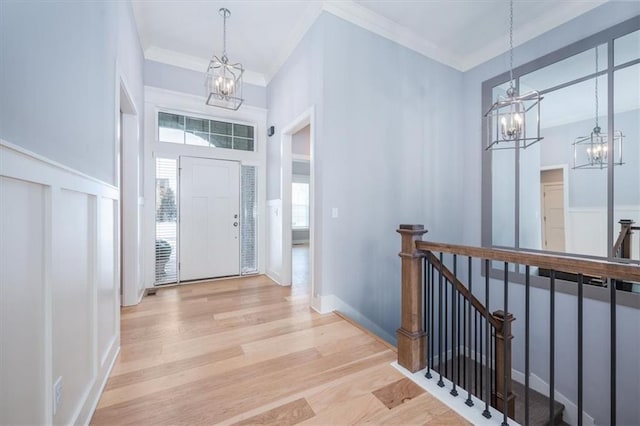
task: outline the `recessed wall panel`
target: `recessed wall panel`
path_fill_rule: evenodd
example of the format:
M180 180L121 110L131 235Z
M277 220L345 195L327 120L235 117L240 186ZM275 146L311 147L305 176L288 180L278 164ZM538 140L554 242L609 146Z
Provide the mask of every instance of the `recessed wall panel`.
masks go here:
M44 186L4 177L0 178L0 424L46 424L45 397L45 387L44 270Z
M53 382L62 375L64 392L64 397L60 407L54 418L54 423L71 423L81 401L92 383L93 367L92 308L92 279L90 266L92 259L92 240L94 221L90 220L92 198L85 194L73 191L61 190L54 195L53 210L54 214L53 227L54 231L52 260L54 273L52 293L53 333Z

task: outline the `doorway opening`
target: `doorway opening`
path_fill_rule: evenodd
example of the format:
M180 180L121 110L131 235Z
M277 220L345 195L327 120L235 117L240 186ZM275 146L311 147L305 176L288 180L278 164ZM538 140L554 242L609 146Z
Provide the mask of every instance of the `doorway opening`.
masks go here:
M309 251L310 229L310 177L311 173L310 152L310 124L292 135L292 179L291 202L292 255L292 285L297 293L309 292L310 282L310 262Z
M315 284L314 275L314 255L315 251L314 238L314 164L313 156L314 148L314 109L310 108L282 130L282 176L281 185L282 207L282 266L280 284L285 285L292 285L295 294L309 294L313 305Z

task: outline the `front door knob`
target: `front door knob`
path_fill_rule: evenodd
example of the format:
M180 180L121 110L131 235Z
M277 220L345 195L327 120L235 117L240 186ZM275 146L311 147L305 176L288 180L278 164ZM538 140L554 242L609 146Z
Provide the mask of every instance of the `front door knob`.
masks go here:
M238 225L238 222L234 222L233 225L235 227L239 226Z

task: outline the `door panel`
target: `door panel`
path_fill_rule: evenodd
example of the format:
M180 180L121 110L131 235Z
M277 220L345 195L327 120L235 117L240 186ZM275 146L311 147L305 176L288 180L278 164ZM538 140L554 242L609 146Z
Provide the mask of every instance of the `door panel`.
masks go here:
M565 252L564 197L564 192L563 184L543 184L543 210L544 214L543 219L544 242L543 249L561 252Z
M180 190L180 280L184 281L234 275L239 275L240 269L239 225L240 166L238 162L189 157L180 157L181 173Z

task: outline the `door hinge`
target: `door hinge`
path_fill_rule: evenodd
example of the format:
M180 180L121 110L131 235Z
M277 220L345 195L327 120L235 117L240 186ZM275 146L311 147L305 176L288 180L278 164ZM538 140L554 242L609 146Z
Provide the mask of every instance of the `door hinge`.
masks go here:
M181 268L181 264L179 261L178 266L178 270L182 269Z

